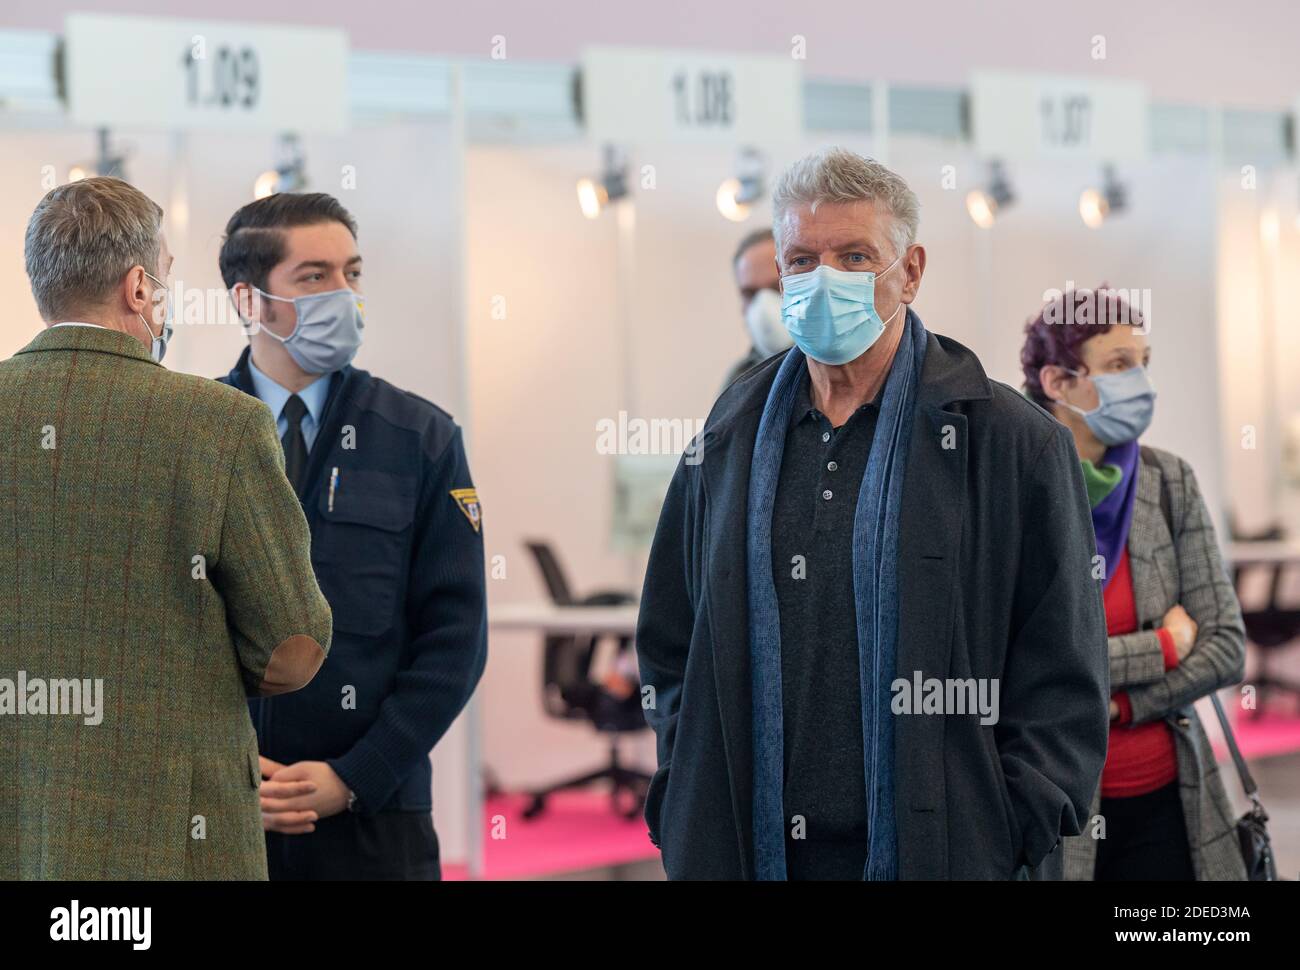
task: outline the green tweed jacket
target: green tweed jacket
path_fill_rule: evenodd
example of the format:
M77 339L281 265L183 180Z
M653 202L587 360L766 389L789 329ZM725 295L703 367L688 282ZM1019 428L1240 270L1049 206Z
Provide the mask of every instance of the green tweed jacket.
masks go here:
M313 577L306 520L283 470L283 455L270 412L260 401L214 381L171 371L153 362L140 342L118 331L69 324L47 329L0 368L0 879L266 879L267 870L257 791L261 772L246 696L298 689L315 676L329 644L332 614Z

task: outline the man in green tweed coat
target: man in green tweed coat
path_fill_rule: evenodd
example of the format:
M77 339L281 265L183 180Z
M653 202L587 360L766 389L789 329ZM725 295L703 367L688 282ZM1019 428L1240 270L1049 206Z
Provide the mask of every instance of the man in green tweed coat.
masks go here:
M245 696L294 691L310 681L324 660L331 632L331 612L313 577L307 525L283 470L283 454L268 408L239 390L158 366L171 325L165 283L171 267L158 206L122 180L96 177L56 188L39 203L26 232L26 263L38 309L49 327L0 367L0 778L0 879L265 879L266 864L258 795L258 754Z

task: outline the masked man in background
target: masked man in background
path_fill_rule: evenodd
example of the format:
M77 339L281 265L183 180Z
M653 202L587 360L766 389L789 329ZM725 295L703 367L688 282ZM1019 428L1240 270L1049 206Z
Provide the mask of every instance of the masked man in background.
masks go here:
M219 258L223 280L250 331L250 344L224 381L264 401L276 419L287 470L311 528L313 565L322 590L333 608L335 653L309 690L275 703L252 703L261 753L263 821L271 879L435 879L441 876L439 846L431 820L431 751L467 702L486 664L486 619L481 514L459 430L447 412L350 364L362 340L363 304L356 222L334 197L318 193L273 195L240 208L229 221ZM293 794L293 786L305 781L314 786L309 794Z
M781 312L780 275L777 267L775 244L772 231L766 228L751 233L741 240L733 258L733 268L751 348L745 357L732 366L723 385L723 390L743 374L768 358L789 348L793 342L782 321Z

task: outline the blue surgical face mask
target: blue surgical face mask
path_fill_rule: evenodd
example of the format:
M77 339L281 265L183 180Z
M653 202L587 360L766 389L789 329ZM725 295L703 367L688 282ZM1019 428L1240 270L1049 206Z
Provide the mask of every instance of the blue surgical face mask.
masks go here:
M874 287L878 274L871 272L846 272L822 265L809 272L784 276L782 310L783 320L795 343L807 356L826 364L838 365L854 360L868 350L902 308L901 303L888 320L882 321L874 305ZM887 274L901 259L901 255L879 275Z
M145 274L165 293L165 316L160 335L155 337L151 326L145 319L142 314L138 314L151 338L151 344L150 353L153 360L160 363L165 355L166 349L174 329L174 304L165 284L145 270Z
M349 288L297 297L292 299L277 297L255 288L265 298L294 304L298 323L293 332L286 337L279 337L263 325L261 329L270 336L280 341L293 359L305 372L317 374L331 373L351 363L361 344L364 325L364 298Z
M1143 366L1138 365L1121 372L1100 374L1090 377L1097 390L1099 403L1095 409L1086 411L1064 400L1058 402L1081 415L1089 428L1100 441L1108 446L1115 446L1136 440L1148 427L1152 418L1156 393ZM1062 368L1077 377L1086 376L1069 368Z
M754 349L765 359L788 349L792 344L792 338L782 320L782 297L776 290L764 288L757 291L751 298L745 312L745 322Z

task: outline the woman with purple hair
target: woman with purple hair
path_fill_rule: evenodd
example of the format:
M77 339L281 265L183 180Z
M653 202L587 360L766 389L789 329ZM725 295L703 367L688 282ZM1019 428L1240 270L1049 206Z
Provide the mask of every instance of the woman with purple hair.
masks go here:
M1052 300L1028 323L1021 355L1025 394L1073 432L1092 511L1097 550L1092 578L1101 581L1109 637L1111 722L1107 759L1084 833L1065 839L1065 878L1087 880L1222 880L1246 878L1232 817L1210 744L1193 705L1196 700L1243 678L1244 632L1239 605L1224 569L1209 515L1188 463L1170 453L1138 444L1152 417L1156 394L1146 373L1151 353L1143 317L1115 291L1104 288L1069 290Z

